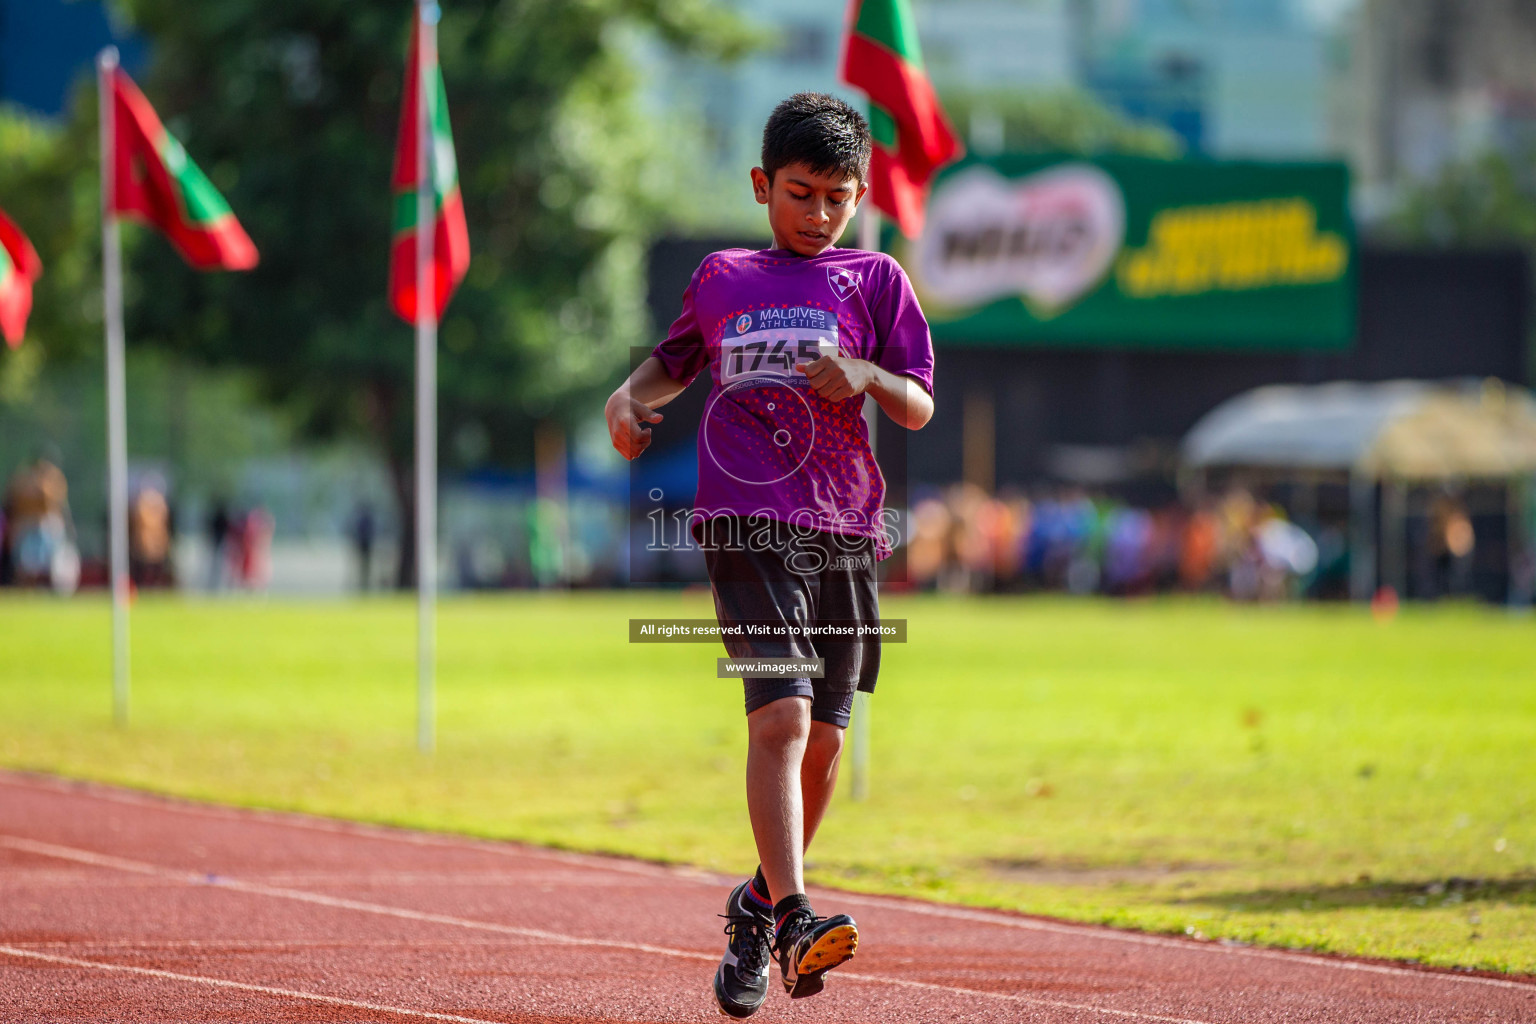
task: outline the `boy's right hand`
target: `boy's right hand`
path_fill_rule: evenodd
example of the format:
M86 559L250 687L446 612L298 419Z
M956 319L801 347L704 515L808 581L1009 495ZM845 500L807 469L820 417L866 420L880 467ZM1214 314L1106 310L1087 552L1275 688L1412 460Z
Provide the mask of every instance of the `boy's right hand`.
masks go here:
M616 450L628 460L636 459L650 444L652 431L642 423L660 423L664 417L646 405L628 396L624 391L612 395L604 409L612 443Z

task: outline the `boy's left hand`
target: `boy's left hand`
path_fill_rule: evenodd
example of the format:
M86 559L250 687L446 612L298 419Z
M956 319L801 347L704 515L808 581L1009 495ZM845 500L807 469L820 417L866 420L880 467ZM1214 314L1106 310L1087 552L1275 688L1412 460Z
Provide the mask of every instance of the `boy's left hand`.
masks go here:
M807 363L796 365L795 370L804 374L817 395L825 400L838 401L864 393L876 379L876 367L868 361L839 355L828 355Z

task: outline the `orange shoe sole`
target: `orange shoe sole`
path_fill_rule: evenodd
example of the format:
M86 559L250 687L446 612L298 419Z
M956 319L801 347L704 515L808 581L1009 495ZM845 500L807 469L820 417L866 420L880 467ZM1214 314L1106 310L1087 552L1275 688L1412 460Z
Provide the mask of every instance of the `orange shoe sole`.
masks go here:
M803 956L797 966L797 978L789 993L792 998L802 998L819 993L824 986L822 975L827 971L849 960L855 955L858 944L858 933L856 925L845 925L831 930L821 937Z

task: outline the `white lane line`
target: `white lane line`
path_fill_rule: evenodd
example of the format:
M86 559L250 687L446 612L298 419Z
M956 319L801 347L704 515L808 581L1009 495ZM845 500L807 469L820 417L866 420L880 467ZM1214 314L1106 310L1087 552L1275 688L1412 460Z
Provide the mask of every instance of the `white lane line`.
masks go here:
M421 922L448 925L531 938L554 943L649 953L673 958L717 962L717 955L619 940L599 940L546 931L430 913L276 887L243 882L239 880L162 867L154 864L0 834L0 846L93 866L182 881L188 884L299 901L339 909L345 909ZM840 977L853 981L1006 1001L1026 1005L1112 1015L1120 1018L1157 1022L1161 1024L1213 1024L1208 1021L1173 1017L1021 995L862 974L840 973ZM0 951L16 949L0 945Z
M144 953L163 951L206 952L225 952L290 951L304 949L386 949L405 950L514 949L528 946L526 942L492 938L480 939L462 938L447 940L412 939L377 940L336 938L311 940L262 940L128 939L24 941L13 941L8 944L18 949L75 951L80 954L102 951L120 951Z
M351 1009L394 1014L414 1018L470 1024L500 1024L489 1020L353 1000L316 993L143 967L108 963L43 953L0 944L0 954L16 957L103 971L128 973L145 976L309 1001Z
M433 913L249 882L223 876L166 868L149 863L0 834L0 846L88 865L183 882L187 884L303 902L335 909L351 910L418 922L466 928L563 944L618 949L713 962L718 958L712 955L620 940L597 940L548 931Z
M247 879L274 885L372 887L395 886L467 886L529 890L578 887L584 890L608 888L634 888L634 880L626 878L592 879L579 873L499 872L361 872L325 871L301 872L256 870L241 875ZM56 871L28 871L23 884L33 888L42 886L69 887L94 884L78 872L62 868ZM18 879L0 876L0 890ZM142 884L156 884L150 880Z
M1203 941L1193 941L1086 925L1058 924L1048 921L1004 916L982 910L973 911L909 900L894 901L889 898L850 893L838 890L837 895L842 901L889 909L898 901L900 909L922 915L996 925L1000 927L1060 934L1083 938L1108 938L1127 943L1193 952L1217 953L1278 961L1284 963L1411 978L1423 981L1447 981L1529 991L1536 988L1531 982L1500 979L1471 974L1459 974L1437 969L1422 969L1364 962L1300 951L1260 948Z
M534 846L513 839L497 840L464 835L441 835L397 826L346 820L265 808L236 808L201 802L184 797L127 790L87 780L69 780L46 776L29 776L0 770L0 784L31 791L41 790L214 820L269 824L342 837L391 841L411 846L472 851L522 859L541 859L596 871L612 871L653 877L682 878L714 886L724 884L728 877L687 865L668 865L642 861L620 855L585 854Z
M400 828L307 816L296 812L231 808L182 798L141 793L89 781L65 780L49 776L30 776L0 771L0 783L21 789L54 791L128 805L173 811L216 820L257 821L304 830L363 839L373 838L420 846L476 851L515 857L535 857L578 866L716 886L735 880L699 869L526 846L513 841L496 841L418 832ZM1095 925L1064 922L831 889L824 890L847 902L953 920L961 920L1013 929L1203 953L1238 956L1331 969L1409 978L1427 982L1442 981L1530 991L1533 983L1437 970L1360 961L1294 950L1272 949L1179 939Z
M1207 1021L1158 1015L1136 1011L1121 1010L1098 1005L1082 1004L1007 993L996 993L904 979L898 979L838 971L839 979L870 982L885 986L895 986L953 994L960 993L977 996L986 996L1031 1005L1110 1015L1130 1019L1160 1022L1164 1024L1212 1024Z

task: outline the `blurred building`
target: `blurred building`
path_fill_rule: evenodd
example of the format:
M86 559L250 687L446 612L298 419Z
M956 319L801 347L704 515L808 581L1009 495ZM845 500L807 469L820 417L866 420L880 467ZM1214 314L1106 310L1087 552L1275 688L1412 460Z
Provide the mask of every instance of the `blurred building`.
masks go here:
M745 184L747 170L759 162L762 126L777 103L796 91L823 91L862 105L864 97L836 80L847 4L839 0L778 0L770 6L742 0L717 0L735 12L751 30L758 46L751 55L731 65L680 58L655 39L633 38L630 48L640 67L651 112L663 120L674 119L700 134L702 149L688 166L690 181L709 176L724 184L741 183L737 192L724 192L703 223L684 225L701 233L750 223L756 212ZM926 66L940 88L991 89L1061 87L1073 81L1067 0L954 0L944 3L914 2Z
M1349 59L1346 31L1357 0L949 0L913 0L926 67L941 93L1081 89L1128 116L1165 125L1182 138L1191 153L1223 157L1311 158L1340 155L1338 94L1352 86L1338 68ZM731 181L757 162L762 125L776 103L795 90L829 91L862 104L862 97L838 83L836 75L847 4L814 0L781 0L771 5L721 0L755 30L760 49L730 67L679 58L654 41L634 40L654 111L699 125L704 139L703 161L710 172ZM987 123L956 125L985 150ZM750 212L746 198L724 220Z
M1449 161L1492 149L1523 156L1536 141L1536 3L1523 0L1364 0L1355 19L1350 89L1359 99L1343 141L1362 186L1383 192L1402 180L1430 176Z
M1103 101L1130 116L1161 122L1181 137L1191 153L1228 157L1318 157L1335 153L1329 131L1330 50L1344 4L1321 5L1276 0L1070 0L1077 62L1074 79Z

